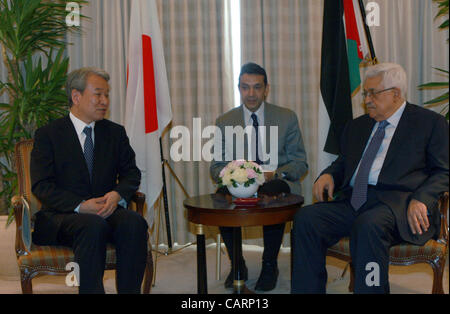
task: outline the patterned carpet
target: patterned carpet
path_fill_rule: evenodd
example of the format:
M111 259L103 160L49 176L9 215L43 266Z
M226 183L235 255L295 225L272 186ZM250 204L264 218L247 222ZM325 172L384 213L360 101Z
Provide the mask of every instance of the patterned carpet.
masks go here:
M193 294L197 293L196 266L196 247L193 245L166 256L158 253L155 285L152 289L151 294ZM430 266L422 264L405 267L399 266L391 266L390 270L391 294L426 294L431 292L433 274ZM226 294L232 292L223 288L223 282L229 271L229 261L222 249L221 258L221 279L216 281L216 249L215 244L207 245L207 261L208 293L215 294ZM340 277L345 266L345 263L333 258L327 258L328 279L327 292L331 294L348 294L349 275L348 271L343 278ZM65 276L45 276L33 279L33 289L35 294L57 294L64 293L72 294L77 293L77 289L65 286ZM262 248L256 246L244 245L244 255L249 271L249 280L245 283L249 289L253 289L260 272ZM289 249L282 248L279 257L279 265L280 273L277 286L274 290L267 293L276 294L288 294L290 290L290 256ZM16 294L21 293L19 277L0 277L0 294ZM116 293L114 275L114 271L106 271L105 276L105 288L107 293ZM449 269L448 258L444 278L444 291L449 294Z

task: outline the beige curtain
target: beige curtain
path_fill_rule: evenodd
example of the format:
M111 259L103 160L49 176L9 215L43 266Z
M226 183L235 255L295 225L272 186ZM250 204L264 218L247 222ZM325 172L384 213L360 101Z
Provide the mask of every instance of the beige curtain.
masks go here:
M434 81L448 81L448 76L432 68L435 67L445 69L449 69L448 28L444 31L437 29L448 17L435 18L438 12L438 4L431 0L380 0L376 1L364 0L370 22L376 22L378 18L378 25L371 25L370 29L376 56L379 62L392 62L400 64L404 67L408 78L408 101L415 104L421 105L425 102L439 96L445 92L441 89L429 90L419 90L418 85ZM318 171L322 170L337 156L323 153L322 149L327 135L327 127L322 127L319 131L319 154ZM329 125L329 120L323 104L319 112L319 126ZM354 106L354 117L364 114L364 107ZM441 112L443 105L431 108L437 112Z
M201 118L202 127L214 124L217 116L231 108L233 99L230 26L229 21L229 10L225 10L226 1L218 0L158 0L157 4L163 39L172 105L173 118L171 126L186 126L193 136L193 118ZM126 93L126 67L130 9L131 1L121 0L93 0L82 8L82 14L90 18L82 21L83 35L70 35L68 40L75 44L68 47L71 70L84 66L95 66L103 68L111 74L111 106L109 118L123 125ZM209 163L202 161L192 161L192 151L190 161L173 162L170 157L170 146L177 138L170 140L170 126L163 137L163 147L164 155L188 192L191 196L213 192L215 188L209 176ZM191 230L186 218L183 202L185 195L176 183L174 178L166 167L166 174L172 241L183 244L195 240L194 234ZM162 200L156 207L161 207L160 232L159 242L167 244L163 204ZM155 227L152 231L153 239L156 235ZM211 228L212 234L217 229Z
M265 67L268 73L271 90L268 101L293 110L297 113L308 156L309 172L302 182L306 205L312 202L312 185L320 170L319 159L322 155L322 147L318 147L320 141L318 122L326 112L319 111L321 46L323 13L323 1L313 0L246 0L241 2L242 42L242 62L253 61ZM449 80L431 67L448 68L449 53L447 40L449 36L448 31L437 31L437 27L442 23L443 19L434 20L438 11L437 4L432 1L414 0L380 0L375 2L380 8L380 24L370 28L377 56L380 62L394 62L402 64L406 69L409 79L408 101L420 104L445 92L441 90L429 91L418 91L417 85L428 82ZM254 228L245 231L245 238L249 239L258 238L262 234ZM439 112L441 107L432 108ZM372 1L364 0L365 5Z
M420 91L416 86L433 81L448 81L448 77L443 76L440 72L433 70L433 67L449 70L449 48L447 40L449 36L448 29L444 31L438 31L438 26L449 17L434 19L438 12L438 4L430 0L398 0L394 1L386 0L377 0L380 10L380 25L371 27L371 33L373 38L376 54L380 62L393 62L401 64L406 70L408 78L408 101L417 104L421 104L444 93L444 90L432 90ZM441 107L437 107L432 110L440 111Z
M160 10L166 62L170 89L173 115L172 128L183 125L189 129L191 136L190 155L191 161L185 161L173 162L170 157L169 146L180 138L169 139L164 137L164 153L174 171L191 196L214 192L215 188L209 174L209 162L203 161L193 161L192 147L194 130L193 123L193 118L201 118L201 128L215 124L215 119L222 113L230 109L233 105L231 40L230 35L229 10L225 10L225 6L229 2L220 0L158 0ZM170 214L173 241L180 243L195 241L194 234L188 223L183 205L185 195L176 183L173 176L167 175ZM208 228L211 235L217 232L217 228ZM162 229L161 235L165 235L165 229ZM208 140L202 140L203 144Z
M318 174L316 165L320 149L318 145L318 113L323 0L241 0L242 42L242 62L253 61L264 66L268 73L271 90L268 101L293 110L297 113L305 143L310 171L302 181L306 202L310 204L312 183ZM230 22L229 2L220 0L158 0L158 5L172 101L173 117L172 127L182 124L192 130L194 117L201 117L202 126L213 125L216 117L233 107L233 99ZM419 104L442 91L422 92L417 90L416 86L427 81L448 79L439 75L432 67L448 68L448 31L440 32L436 30L441 20L434 21L438 6L430 0L376 0L380 7L380 26L370 27L379 61L391 61L401 63L406 69L410 80L409 100ZM66 50L70 58L70 70L85 66L96 66L104 68L111 74L111 110L109 119L123 124L125 106L126 84L126 62L129 22L130 0L92 0L82 9L82 13L91 19L82 21L83 32L81 36L69 36L68 41L75 43ZM164 135L164 154L191 196L215 191L209 176L209 164L203 161L172 162L169 153L169 146L177 139L169 140L169 132ZM172 232L172 240L181 244L193 241L194 236L187 221L182 203L184 195L171 176L167 174L167 181ZM0 62L0 76L6 79L4 66ZM261 236L246 233L246 238L255 239ZM162 228L160 242L167 243Z
M312 181L316 175L315 168L317 137L316 122L318 118L318 110L317 106L319 93L320 69L320 59L323 1L313 0L280 0L276 1L266 0L247 0L241 2L242 38L242 57L243 63L253 61L262 65L266 69L271 87L267 101L290 109L297 113L304 141L310 171L302 182L302 189L305 195L305 203L311 203L311 195Z
M111 76L110 85L110 98L111 100L109 118L113 121L123 124L124 122L126 91L126 80L127 48L129 28L130 1L116 0L92 0L82 7L81 14L89 18L81 20L81 25L83 32L79 35L69 34L67 40L73 44L68 46L67 51L70 60L69 71L82 67L93 66L102 68L109 72Z
M317 143L317 129L320 75L320 61L323 1L313 0L280 0L276 1L266 0L246 0L241 2L242 48L242 59L243 63L251 61L258 63L266 69L270 86L270 93L268 97L268 102L291 109L297 114L304 141L309 167L309 172L302 180L302 188L305 199L305 204L311 204L311 193L313 181L316 177ZM262 228L245 228L244 235L247 243L261 244ZM284 245L289 245L289 237L285 236Z

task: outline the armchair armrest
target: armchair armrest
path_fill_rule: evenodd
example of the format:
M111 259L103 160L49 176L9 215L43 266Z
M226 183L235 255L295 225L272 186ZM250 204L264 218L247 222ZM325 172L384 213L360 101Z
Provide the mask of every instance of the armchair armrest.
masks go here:
M146 198L145 194L140 192L136 192L133 196L131 200L132 203L133 201L136 205L136 212L142 216L143 216L143 212L145 203L145 198Z
M449 236L449 227L447 221L448 217L449 199L449 192L442 193L439 199L439 204L438 204L441 216L441 227L439 236L437 241L446 244L448 244Z
M30 254L31 238L31 224L30 209L28 204L24 198L20 196L14 195L11 201L13 207L16 224L16 230L15 251L18 256Z
M18 195L12 197L11 201L13 208L16 224L16 230L15 251L18 256L30 254L30 250L32 239L31 232L32 234L31 225L31 216L30 207L28 203L25 198ZM136 210L142 217L145 204L145 194L137 191L130 201L136 203Z
M441 224L439 236L437 240L438 242L446 244L448 243L449 237L448 215L449 203L449 192L445 192L440 195L438 202L439 209L441 217ZM328 203L328 192L326 189L323 194L324 201Z

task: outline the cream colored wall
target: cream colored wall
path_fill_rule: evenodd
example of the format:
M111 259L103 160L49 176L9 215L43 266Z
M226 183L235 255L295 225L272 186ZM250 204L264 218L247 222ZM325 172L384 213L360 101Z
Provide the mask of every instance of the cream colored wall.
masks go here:
M16 257L14 250L16 226L14 222L6 228L7 215L3 215L5 216L0 216L0 278L4 280L13 279L18 279L20 275L19 274Z

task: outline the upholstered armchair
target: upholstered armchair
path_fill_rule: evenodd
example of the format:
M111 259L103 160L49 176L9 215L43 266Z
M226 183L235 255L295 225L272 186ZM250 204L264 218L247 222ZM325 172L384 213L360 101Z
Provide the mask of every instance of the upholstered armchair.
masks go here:
M15 161L17 170L19 190L19 195L13 196L12 201L16 223L16 234L15 249L17 257L18 266L20 271L22 292L25 294L32 294L32 279L40 275L66 275L71 271L66 269L67 264L74 261L74 255L72 249L64 246L38 246L33 244L31 240L32 224L32 217L41 207L39 200L32 194L31 190L30 167L30 155L33 145L33 140L26 140L16 144L15 151ZM153 275L153 262L150 241L148 245L149 250L148 254L143 287L143 293L149 293L151 288L151 283ZM114 246L110 243L107 248L106 265L105 270L115 269L116 256ZM132 200L138 213L142 215L145 201L145 195L137 191Z
M446 261L446 257L448 250L449 230L447 220L448 215L449 193L447 192L442 194L439 200L439 207L441 215L441 227L439 236L437 240L431 239L422 246L418 246L406 243L393 246L390 250L390 264L395 265L402 265L406 266L418 263L428 263L432 267L434 276L433 279L432 294L443 294L443 277ZM354 272L351 261L350 253L349 238L345 237L332 247L328 249L327 255L332 256L345 261L349 263L350 267L350 278L349 291L353 291L354 276Z

